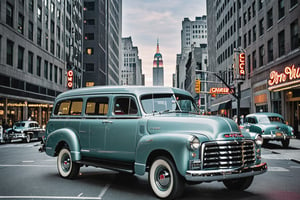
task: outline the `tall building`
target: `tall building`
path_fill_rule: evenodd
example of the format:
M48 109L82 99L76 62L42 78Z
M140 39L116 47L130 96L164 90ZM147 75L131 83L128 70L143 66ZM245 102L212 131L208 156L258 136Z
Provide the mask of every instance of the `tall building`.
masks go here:
M83 48L84 52L83 56L84 70L84 86L107 85L119 85L120 74L121 46L122 18L122 0L84 0L84 41Z
M248 1L242 0L233 1L221 0L216 0L212 1L207 1L208 25L208 37L209 67L212 70L219 73L229 84L236 85L234 78L233 67L237 66L234 61L235 53L245 52L245 67L246 74L245 79L241 84L241 114L245 114L262 111L276 112L282 114L297 131L300 124L300 108L299 104L300 90L299 82L300 76L298 76L300 69L300 8L299 1L295 0L286 1L280 0L259 1L255 0ZM216 99L210 107L219 112L221 107L232 111L231 116L236 114L237 103L235 99L229 95Z
M164 84L164 73L163 62L162 55L159 50L159 41L157 41L157 48L156 52L154 56L153 65L153 86L163 86Z
M120 84L123 85L144 85L142 81L143 81L142 66L142 62L138 55L138 47L134 46L133 45L132 38L130 37L125 37L127 38L122 38L122 54L123 60L121 70L121 80Z
M191 52L193 47L199 47L203 44L207 44L207 27L206 16L204 15L205 16L195 18L195 21L191 21L189 18L185 18L182 22L181 39L181 50L180 54L177 55L177 59L176 63L177 63L176 71L177 87L183 89L185 89L186 70L186 65L188 61L189 57L189 53Z
M42 125L46 125L52 109L52 104L55 98L58 94L67 90L67 68L74 70L70 74L69 84L72 88L81 87L82 73L82 55L82 0L76 0L55 1L47 0L35 1L33 0L9 0L0 2L0 91L0 123L7 123L11 126L15 121L31 119L37 120Z

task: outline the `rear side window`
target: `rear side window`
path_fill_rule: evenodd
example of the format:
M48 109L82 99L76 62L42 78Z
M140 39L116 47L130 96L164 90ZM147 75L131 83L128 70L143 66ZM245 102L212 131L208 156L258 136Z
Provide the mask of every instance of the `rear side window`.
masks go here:
M82 99L73 99L71 100L64 100L56 104L55 110L54 111L54 115L81 115L82 109Z
M108 97L95 97L93 98L89 98L87 101L85 114L88 115L107 115L108 111L109 99Z
M137 106L133 98L129 97L117 97L114 106L114 114L117 115L136 115L138 112Z

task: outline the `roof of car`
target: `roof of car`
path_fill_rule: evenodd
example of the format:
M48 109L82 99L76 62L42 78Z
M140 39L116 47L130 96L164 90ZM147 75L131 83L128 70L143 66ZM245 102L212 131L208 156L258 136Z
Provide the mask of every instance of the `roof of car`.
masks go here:
M158 93L179 93L181 94L190 96L190 93L184 90L176 88L159 86L148 87L144 86L97 86L93 87L88 87L76 89L74 89L64 92L57 96L57 99L74 96L92 95L93 94L121 94L119 93L126 94L135 94L138 96L145 94Z
M247 115L246 117L257 116L267 116L270 117L268 116L277 117L283 118L282 117L281 115L277 113L267 112L258 112L260 113L255 113Z

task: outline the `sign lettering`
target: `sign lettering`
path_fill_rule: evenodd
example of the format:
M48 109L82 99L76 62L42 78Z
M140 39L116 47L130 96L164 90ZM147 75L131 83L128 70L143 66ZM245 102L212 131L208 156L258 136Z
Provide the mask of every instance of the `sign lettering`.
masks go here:
M284 70L284 72L280 73L276 71L272 71L270 74L270 77L268 83L269 86L272 86L287 82L288 81L297 80L295 79L300 79L300 68L295 68L295 66L293 65L291 66L286 66Z
M70 70L67 72L67 87L71 89L72 89L73 85L73 72L74 71Z

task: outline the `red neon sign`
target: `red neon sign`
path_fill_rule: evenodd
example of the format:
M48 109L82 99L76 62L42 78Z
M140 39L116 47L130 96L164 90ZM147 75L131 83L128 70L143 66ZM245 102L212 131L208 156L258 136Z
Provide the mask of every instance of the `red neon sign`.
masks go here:
M245 53L240 53L239 56L239 72L240 76L245 76Z
M277 85L283 83L297 79L299 79L300 77L300 68L295 68L295 66L293 65L291 66L286 66L284 70L284 72L280 73L276 71L272 71L270 74L270 78L268 82L269 86Z
M217 93L218 94L227 94L231 93L230 89L228 88L210 88L210 93L213 94Z
M67 73L67 87L71 89L73 86L73 71L71 70L70 69Z

